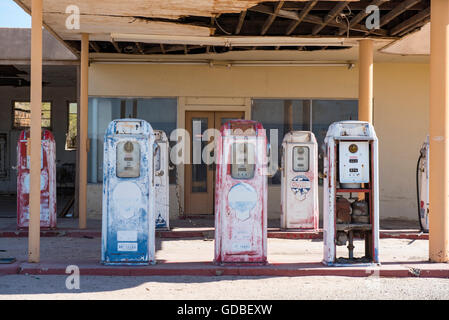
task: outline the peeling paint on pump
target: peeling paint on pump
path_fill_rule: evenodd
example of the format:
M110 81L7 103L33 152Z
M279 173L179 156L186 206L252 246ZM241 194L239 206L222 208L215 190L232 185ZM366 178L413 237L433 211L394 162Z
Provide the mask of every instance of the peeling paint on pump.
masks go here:
M267 250L266 246L267 236L267 143L264 129L260 123L254 121L238 120L232 120L224 125L221 129L221 133L218 139L215 206L215 263L267 263ZM244 153L254 149L253 163L249 162L247 154L239 159L246 159L243 163L232 161L237 158L234 153L237 149ZM241 129L247 129L249 125L253 129L250 134L245 135ZM236 147L237 144L245 144L243 148Z
M150 124L143 120L131 119L113 120L109 125L104 138L103 214L102 231L102 252L101 263L112 265L133 265L155 263L155 198L153 174L153 154L155 138Z
M54 138L50 130L42 130L41 155L41 169L40 190L41 194L40 199L40 228L56 228L57 215L56 208L56 146ZM17 143L17 168L18 172L17 177L17 224L18 228L27 228L29 223L29 207L30 169L30 163L29 148L30 144L29 137L29 130L23 130Z
M281 200L281 228L286 229L310 229L317 230L319 221L318 186L318 148L316 139L313 133L308 131L295 131L287 133L283 139L282 148L283 152L282 157Z

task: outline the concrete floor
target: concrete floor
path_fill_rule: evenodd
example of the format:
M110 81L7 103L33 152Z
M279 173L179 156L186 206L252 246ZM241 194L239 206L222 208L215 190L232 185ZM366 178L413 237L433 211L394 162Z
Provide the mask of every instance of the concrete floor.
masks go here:
M41 261L63 262L67 264L82 262L95 264L100 262L101 242L100 238L87 239L83 238L57 237L41 238ZM156 248L156 258L160 263L167 262L212 262L214 257L214 239L157 239ZM309 240L297 239L293 240L283 239L268 239L268 262L273 263L316 263L322 261L323 249L323 244L321 240ZM424 262L428 260L428 240L391 239L380 239L380 259L382 263ZM19 261L27 261L28 238L0 238L0 257L14 257ZM355 256L363 256L364 250L364 242L355 240ZM347 251L346 246L337 247L337 257L347 257Z
M277 299L449 299L449 278L390 278L380 277L375 273L367 277L328 276L273 276L263 275L255 277L247 276L189 276L185 275L157 276L96 276L81 272L79 290L70 290L66 288L67 275L31 275L26 270L20 275L0 275L0 299L172 299L176 300L193 299L217 300L222 299L240 300ZM100 267L100 238L43 237L41 241L41 262L56 261L61 263L64 271L67 265L74 264L94 265ZM207 238L197 239L157 239L157 265L176 267L177 263L181 264L192 262L208 262L202 268L209 266L213 258L214 240ZM323 245L321 240L285 239L268 239L268 259L273 268L283 264L308 263L321 262ZM405 268L427 261L428 255L428 240L393 239L380 239L380 258L383 265L380 269L393 267L398 264ZM0 238L0 257L12 256L21 261L27 261L27 238ZM364 247L362 241L355 241L355 254L360 254ZM348 253L346 247L338 247L339 256L344 256Z
M16 199L15 195L10 195L0 194L0 230L12 230L16 228ZM195 218L173 219L169 222L172 228L210 228L214 227L214 216L206 216L203 218ZM415 230L419 229L419 224L417 220L380 219L380 228L386 230ZM73 229L78 227L78 218L58 218L58 228L69 228ZM61 212L64 207L71 197L71 192L62 192L58 194L57 205L57 213ZM93 216L88 218L88 228L94 230L101 230L101 216ZM268 219L268 228L280 228L280 219ZM73 206L69 213L73 214ZM318 224L322 227L322 221Z

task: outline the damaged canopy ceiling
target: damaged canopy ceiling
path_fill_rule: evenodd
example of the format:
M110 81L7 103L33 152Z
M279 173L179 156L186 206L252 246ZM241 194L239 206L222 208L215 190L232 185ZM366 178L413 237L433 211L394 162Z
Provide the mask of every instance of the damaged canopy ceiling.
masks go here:
M91 51L98 53L155 54L176 54L219 53L234 50L320 50L342 48L345 38L359 39L365 37L396 40L422 27L430 18L430 0L408 0L294 1L220 0L96 0L44 0L44 23L47 28L63 41L75 52L80 50L80 33L90 33ZM368 29L364 22L370 13L365 10L370 5L378 6L380 15L380 26L376 29ZM66 21L72 12L66 13L67 9L74 5L80 9L80 29L71 30L66 27ZM218 43L208 41L198 42L197 38L204 39L220 37L233 38L251 38L250 42L241 41L234 44L228 40ZM30 9L32 0L14 0L28 12ZM320 38L322 42L301 44L300 39ZM298 45L285 44L286 37L298 39ZM263 37L273 37L271 41L257 44L257 40ZM334 45L336 38L343 39L339 45Z

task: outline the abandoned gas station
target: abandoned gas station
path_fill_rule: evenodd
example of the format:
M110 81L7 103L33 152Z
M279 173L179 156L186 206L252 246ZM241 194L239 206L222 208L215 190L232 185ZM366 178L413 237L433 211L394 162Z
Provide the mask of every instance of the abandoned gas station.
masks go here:
M45 266L46 256L58 257L45 252L53 246L46 242L41 252L42 232L40 225L40 160L41 128L53 131L56 142L56 159L73 177L67 184L58 181L57 185L73 187L73 217L60 220L78 221L78 226L63 221L67 234L98 236L101 222L104 173L103 140L110 121L129 118L146 120L155 129L165 131L173 148L179 137L171 134L175 129L185 129L194 138L192 123L199 120L202 129L219 129L229 118L259 121L266 130L277 129L279 136L269 141L280 148L284 135L293 130L311 131L317 139L318 171L323 172L326 134L331 123L347 120L365 121L375 128L378 141L379 218L382 239L393 235L399 238L428 239L418 230L416 166L421 147L428 134L430 143L429 182L429 239L412 260L395 260L389 251L384 275L399 270L409 274L403 262L418 264L420 269L437 270L440 276L449 276L449 269L440 263L448 262L449 247L449 189L448 98L449 73L448 64L449 0L275 1L221 1L201 0L185 3L174 1L98 1L94 4L86 0L15 0L32 18L31 35L19 38L29 40L30 52L22 57L10 51L0 57L3 71L14 71L17 78L29 73L30 79L2 84L0 101L4 118L0 129L5 140L2 193L16 193L16 171L8 168L15 165L17 140L22 129L30 127L30 216L28 232L19 234L28 236L27 263L21 269L43 273L43 266L33 270L35 264ZM215 168L205 164L171 164L169 175L169 214L172 231L158 232L159 236L182 238L189 233L187 226L193 227L196 237L212 232L216 197L214 180ZM320 237L321 232L286 232L279 229L282 174L279 170L268 179L267 202L268 236L300 240ZM297 261L277 257L277 274L311 274L318 268L309 265L322 260L299 255ZM174 255L182 256L188 245L181 238L178 249L171 241L166 245L173 253L163 253L157 260L176 261ZM268 269L245 267L228 269L241 274L268 274ZM323 220L324 179L320 177L318 188L319 218ZM187 273L216 272L210 265L193 264ZM370 6L379 9L379 24L372 29L366 23L376 11L365 10ZM160 265L151 272L177 274L173 264L166 267ZM30 102L26 119L21 118L21 102ZM13 30L0 30L0 37L11 40ZM77 11L66 10L71 5L79 9L79 25L73 24ZM189 262L211 260L209 256L199 254L198 259L190 257ZM362 268L343 271L355 275L365 274ZM74 134L69 131L71 115L76 121ZM4 237L14 236L12 229L2 228ZM89 265L93 273L101 273L99 264ZM55 247L59 238L49 238ZM291 263L309 263L304 268Z

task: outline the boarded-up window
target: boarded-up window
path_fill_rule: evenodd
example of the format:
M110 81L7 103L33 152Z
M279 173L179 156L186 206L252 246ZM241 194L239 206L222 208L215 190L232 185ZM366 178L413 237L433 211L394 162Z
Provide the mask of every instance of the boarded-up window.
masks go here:
M31 106L30 102L15 101L13 106L14 110L14 122L13 124L14 128L26 128L30 127L31 113ZM51 102L43 102L42 104L41 115L42 119L41 124L43 128L51 128Z

